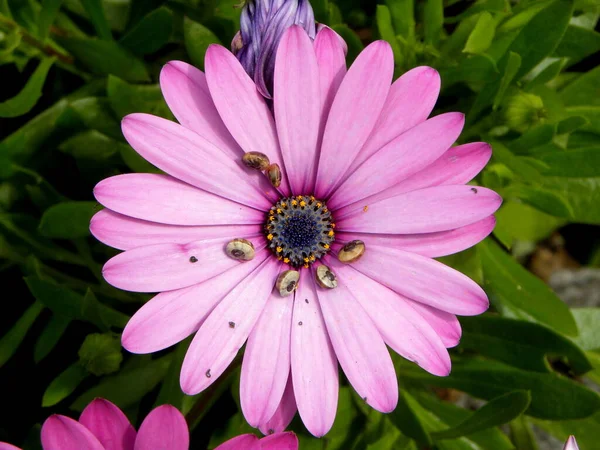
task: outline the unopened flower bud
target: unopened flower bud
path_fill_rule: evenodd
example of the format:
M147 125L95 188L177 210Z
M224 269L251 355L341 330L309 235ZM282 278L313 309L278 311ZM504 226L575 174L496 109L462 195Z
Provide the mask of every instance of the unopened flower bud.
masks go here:
M505 111L506 124L512 129L521 133L538 124L546 118L546 113L542 99L538 96L529 93L519 92L508 99Z
M89 334L85 339L78 352L80 363L85 367L87 371L97 376L99 376L113 373L119 370L123 357L121 351L121 344L119 338L111 334L96 334Z
M311 39L316 37L316 27L312 8L308 0L247 0L243 6L240 22L240 30L232 42L232 51L250 76L254 79L257 87L263 96L270 98L272 93L275 62L277 48L281 38L286 29L293 25L298 25L305 29Z

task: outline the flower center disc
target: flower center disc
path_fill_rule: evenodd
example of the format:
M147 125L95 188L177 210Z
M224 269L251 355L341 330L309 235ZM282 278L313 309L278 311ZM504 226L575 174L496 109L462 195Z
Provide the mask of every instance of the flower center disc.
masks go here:
M333 230L335 226L331 214L324 203L311 196L298 196L281 199L268 212L267 221L265 225L265 232L269 243L269 247L279 259L294 267L303 266L307 268L315 261L320 258L328 252L331 244L335 239Z

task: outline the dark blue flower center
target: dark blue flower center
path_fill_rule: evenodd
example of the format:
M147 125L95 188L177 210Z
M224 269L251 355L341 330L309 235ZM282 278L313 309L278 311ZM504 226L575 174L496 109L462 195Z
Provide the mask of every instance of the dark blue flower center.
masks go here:
M331 214L324 203L311 196L297 196L282 199L268 211L265 229L269 247L279 259L294 267L307 267L328 252L331 244L335 240L334 230L335 226Z

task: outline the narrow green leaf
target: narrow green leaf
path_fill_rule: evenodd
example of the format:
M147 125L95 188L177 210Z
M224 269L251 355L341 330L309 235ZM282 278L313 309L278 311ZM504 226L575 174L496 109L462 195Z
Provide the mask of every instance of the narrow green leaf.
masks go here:
M551 369L546 357L566 357L572 369L575 374L583 374L592 368L583 351L568 339L543 326L534 323L488 315L461 318L463 333L461 344L463 348L476 351L482 355L493 358L516 367L526 370L550 373Z
M42 407L50 407L55 405L73 393L82 381L88 376L87 370L77 362L70 366L53 380L48 386L43 394L42 403Z
M42 216L39 228L40 233L44 236L53 238L72 239L82 237L90 236L89 227L91 217L99 210L97 202L82 202L70 201L57 204L46 210Z
M122 139L122 134L119 122L115 117L113 113L108 99L101 97L87 97L71 102L70 109L75 113L77 117L87 128L98 131L103 134L117 140Z
M542 85L547 83L555 79L560 73L566 64L566 58L562 58L555 61L550 64L526 84L526 90L530 90L534 87L538 85Z
M42 0L42 5L39 16L38 27L38 35L41 41L44 42L48 35L49 29L53 23L60 9L61 3L62 5L62 0Z
M152 11L147 15L126 34L118 41L121 45L137 55L144 55L156 52L169 42L173 31L173 16L170 10L163 7Z
M165 101L158 84L150 85L130 84L114 76L109 75L107 86L107 95L110 106L118 118L122 118L131 113L138 112L146 113L162 117L173 120L174 118Z
M553 52L558 45L566 31L573 8L573 0L555 0L533 17L521 30L511 45L509 50L519 54L521 56L522 62L516 77L520 79L528 73L539 63ZM539 39L541 35L544 39Z
M463 52L476 54L485 52L490 45L494 37L496 25L496 22L490 13L485 11L480 14L476 24L467 41L463 50Z
M598 325L600 322L600 309L596 308L573 308L572 312L580 332L578 337L572 339L584 350L600 350L600 328Z
M539 450L532 430L526 417L523 415L511 422L510 425L511 436L516 449L521 450Z
M38 301L36 301L30 306L10 329L6 333L0 340L0 367L2 367L13 355L25 337L27 333L37 318L44 308L44 305Z
M457 425L448 429L433 433L434 439L452 439L469 435L473 433L504 424L521 415L529 406L531 399L529 391L513 391L495 398L491 400L479 409L472 415L464 421Z
M100 383L77 398L71 406L71 408L77 411L81 411L87 406L89 402L98 397L104 398L116 404L119 408L124 409L133 405L139 401L148 393L154 389L165 376L170 364L172 356L167 355L143 365L129 370L125 370L114 375L104 377Z
M220 44L220 41L213 32L201 24L185 16L183 25L184 35L184 41L186 50L193 64L197 67L202 70L204 69L204 59L207 48L212 44Z
M102 0L80 0L92 23L98 35L101 39L108 40L112 40L112 35L109 24L106 18Z
M575 80L560 91L560 98L566 106L600 106L600 66L595 68L578 76Z
M385 0L385 4L389 9L393 23L393 27L397 35L400 35L407 39L414 37L415 31L414 6L414 0Z
M127 145L110 138L97 130L87 130L71 137L60 144L59 149L77 159L88 160L95 162L101 162L111 160L111 158L119 152L119 147Z
M426 0L423 13L424 15L423 21L424 29L425 42L438 46L437 45L441 37L444 19L444 8L442 0Z
M433 441L422 421L423 419L420 414L421 407L411 395L405 390L401 390L399 395L398 406L390 413L389 418L392 423L403 433L423 445L431 446Z
M511 238L511 244L513 239L532 242L537 242L547 238L557 229L565 223L565 221L540 211L524 203L516 201L505 201L500 209L496 213L497 224L494 230L495 232L499 228L506 232Z
M574 381L559 375L526 371L514 368L495 361L474 359L464 360L453 358L452 373L447 377L438 377L431 375L409 362L398 361L398 373L401 379L433 386L454 388L465 392L482 399L490 400L503 394L516 390L528 390L531 394L531 403L525 414L542 419L556 420L579 419L588 417L600 410L600 396L595 392Z
M37 364L48 355L56 345L61 337L62 337L71 321L70 319L59 315L53 315L38 338L35 345L34 352L34 360Z
M600 34L596 31L569 24L561 41L554 52L555 56L568 58L568 67L595 53L600 51Z
M401 66L403 62L402 53L392 25L392 20L389 8L384 5L377 5L376 14L376 20L378 29L382 39L386 40L391 45L394 56L394 59L396 67Z
M112 74L128 81L137 82L149 81L150 77L143 62L134 55L113 41L102 40L90 38L58 37L54 38L75 57L82 64L95 73L102 75Z
M588 124L589 122L585 117L577 116L572 116L560 121L557 125L557 130L556 134L560 135L565 134L569 134Z
M54 58L46 58L41 61L32 75L27 82L24 88L15 96L1 103L0 104L0 117L16 117L27 113L34 107L41 96L43 87L49 70L55 60Z
M493 301L507 304L516 309L524 312L540 322L552 328L561 333L572 336L577 336L577 326L568 306L558 298L547 285L526 270L496 244L487 239L478 246L482 260L486 290L491 296Z
M549 175L561 177L573 177L577 178L586 177L600 177L600 147L594 147L590 148L584 148L561 152L550 153L542 156L541 159L548 167L544 172L545 175Z

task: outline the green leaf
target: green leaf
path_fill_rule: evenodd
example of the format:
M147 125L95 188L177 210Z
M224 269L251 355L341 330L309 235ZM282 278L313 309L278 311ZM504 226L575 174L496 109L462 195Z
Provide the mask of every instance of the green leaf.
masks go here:
M43 394L42 403L42 407L47 407L54 406L74 392L79 385L88 375L88 372L77 362L70 366L53 380L48 386Z
M485 282L484 287L495 303L505 304L510 307L527 314L537 321L548 326L561 333L572 336L577 336L577 326L569 309L546 284L526 270L496 244L487 239L478 246L482 261Z
M133 405L139 401L148 393L154 389L165 376L169 367L172 358L170 354L138 367L123 371L111 376L104 377L100 383L77 398L71 406L71 408L77 411L82 411L93 399L98 397L106 399L114 403L121 409L125 409Z
M76 113L78 118L84 123L87 128L98 131L103 134L117 140L122 139L122 135L119 123L115 118L112 112L110 103L106 98L98 97L87 97L71 102L71 109Z
M119 41L119 43L136 55L144 55L156 52L168 43L173 31L173 16L170 10L164 7L152 11L139 22L125 35Z
M58 13L63 0L42 0L42 6L39 14L38 25L38 36L43 43L47 38L50 26L52 25Z
M204 61L206 50L212 44L220 44L220 41L213 32L201 24L185 17L183 26L185 47L188 54L193 65L204 71Z
M444 8L442 0L426 0L423 13L423 21L425 42L430 44L437 45L441 37L441 33L443 28L444 16Z
M493 109L497 109L501 103L508 88L516 75L521 64L521 57L517 54L513 52L508 52L506 62L501 69L502 75L498 89L493 100Z
M560 98L566 106L600 106L600 65L592 70L579 75L575 80L560 91Z
M569 134L588 124L589 123L587 119L583 117L577 116L572 116L560 121L557 125L557 130L556 134L560 135L565 134Z
M98 35L101 39L108 40L112 40L112 34L104 12L102 0L80 0L92 23Z
M93 323L100 329L106 329L109 327L123 328L127 322L129 317L97 301L89 289L85 297L78 294L70 289L39 278L34 276L25 277L25 281L29 289L36 299L55 313L74 320L84 320Z
M495 232L500 229L510 237L512 245L512 239L520 240L524 241L537 242L547 238L558 228L565 223L565 221L540 211L526 204L515 201L506 201L496 213L497 224L494 230Z
M508 50L520 54L522 62L516 77L520 79L528 73L546 57L550 55L558 45L566 31L572 13L573 5L572 0L555 0L548 6L543 9L532 18L521 30ZM539 38L543 35L543 39Z
M463 52L476 54L485 52L490 45L494 37L496 25L496 22L490 13L484 10L479 16L477 22L466 43Z
M27 113L34 107L41 96L43 87L49 70L55 60L54 58L44 58L39 64L36 69L27 82L24 88L15 96L1 103L0 104L0 117L16 117Z
M155 407L165 404L170 404L181 410L182 408L185 395L181 390L180 383L180 376L181 368L184 358L192 339L190 336L177 345L175 350L163 383L155 402Z
M402 65L403 61L402 53L392 25L392 20L389 9L384 5L377 5L376 14L376 20L378 29L382 39L386 40L391 45L394 56L394 60L397 67Z
M408 392L407 390L401 390L399 394L398 405L389 415L390 420L402 433L423 445L427 446L431 446L433 441L424 422L427 420L423 418L422 408Z
M575 374L583 374L592 368L583 351L566 338L541 325L523 321L487 315L461 318L463 333L461 341L461 347L475 351L482 355L493 358L516 367L526 370L542 372L551 372L551 367L547 360L549 356L555 357L562 356L568 358L569 364Z
M600 177L600 147L593 147L546 154L541 156L541 160L549 167L543 173L550 176L582 178L583 177Z
M389 9L393 23L393 27L397 35L400 35L407 39L413 37L415 32L414 5L414 0L385 0L385 4Z
M569 202L560 190L555 191L544 189L540 187L533 187L521 185L517 185L509 191L518 198L532 206L546 213L557 217L564 218L573 217L575 213L571 207Z
M600 33L593 30L586 29L578 26L569 25L561 41L557 47L554 54L559 57L563 57L568 58L568 65L570 66L595 53L600 51Z
M60 144L59 149L77 159L81 159L99 162L110 160L114 155L118 154L120 146L125 146L125 144L118 142L95 130L88 130L81 133L76 134Z
M555 79L560 73L565 66L566 62L565 57L551 63L537 74L534 78L529 81L526 86L526 90L529 90L538 85L545 84Z
M2 367L13 355L25 337L27 333L37 318L44 308L44 305L38 301L37 301L27 308L23 314L9 330L0 339L0 367Z
M460 360L456 357L453 362L452 373L447 377L437 377L427 373L413 364L398 360L399 366L397 370L401 380L424 383L428 385L458 389L479 398L489 400L506 393L516 390L527 390L531 392L531 404L525 413L531 416L544 419L554 420L577 419L588 417L600 409L600 396L593 391L567 378L553 374L524 371L494 361L473 359L469 360Z
M113 41L108 41L90 38L58 37L56 38L60 45L66 48L78 61L95 73L101 75L105 75L112 74L128 81L137 82L149 81L150 77L143 62L131 53Z
M485 82L489 81L491 77L498 72L495 61L485 54L473 55L465 58L456 66L440 69L441 78L447 87L459 82L472 83Z
M597 326L600 322L600 309L596 308L573 308L572 312L580 332L578 337L572 339L584 350L600 350L600 327Z
M48 355L57 344L59 340L64 334L71 320L59 315L53 315L38 338L35 345L34 352L34 360L37 364Z
M70 201L57 204L46 210L42 216L39 228L40 233L44 236L54 238L69 239L73 239L81 237L86 237L90 235L89 228L91 218L98 210L98 204L95 202L84 202Z
M432 435L436 439L451 439L469 435L477 432L507 423L520 415L527 409L531 401L531 397L528 391L513 391L492 399L464 421L459 424L448 429L437 432Z
M540 193L554 196L555 198L559 198L566 204L567 210L559 217L564 217L580 223L596 224L600 224L600 210L597 206L600 202L600 178L573 178L565 177L548 176L543 177L541 186L537 189ZM543 208L545 204L541 204L531 201L532 205L553 214L553 212Z
M451 403L439 400L436 396L422 392L415 392L414 394L419 403L431 413L435 415L441 421L440 425L446 425L437 428L436 431L441 431L449 426L453 427L458 425L462 422L469 420L475 413L457 406ZM497 428L489 428L471 434L455 442L465 442L469 444L468 448L485 450L489 449L498 450L511 450L514 448L506 436ZM436 443L441 448L448 448L451 442L443 440Z
M538 450L534 434L529 424L529 422L526 416L522 415L510 423L511 436L516 448L520 450Z
M363 50L364 46L361 40L357 34L347 26L342 24L333 25L332 29L338 33L346 42L348 46L348 50L347 59L350 65L362 50Z
M114 76L109 76L107 84L107 95L110 106L118 118L122 118L129 114L139 112L155 115L172 120L174 118L167 105L162 95L159 85L141 85L128 83Z

